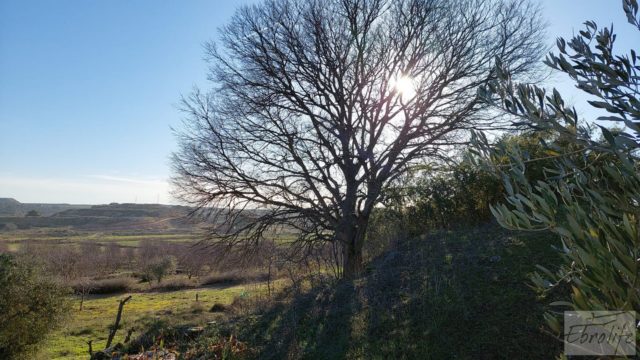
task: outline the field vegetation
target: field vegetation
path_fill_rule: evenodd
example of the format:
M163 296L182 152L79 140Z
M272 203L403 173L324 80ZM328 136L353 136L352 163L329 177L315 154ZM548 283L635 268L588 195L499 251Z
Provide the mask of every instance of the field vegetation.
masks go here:
M36 355L44 359L85 359L89 357L87 341L92 341L93 349L104 349L110 327L113 323L117 312L119 300L131 295L131 299L124 307L121 329L113 340L117 343L123 343L128 334L133 341L146 341L140 347L131 351L138 351L145 347L150 348L158 339L143 339L147 329L159 324L178 327L185 329L211 326L211 322L218 321L224 316L224 312L212 312L211 308L215 305L227 307L232 305L235 299L247 297L262 297L266 295L266 285L248 284L244 285L218 285L214 287L200 287L196 289L188 289L136 292L122 292L117 294L99 295L90 295L84 302L83 311L77 311L80 302L77 298L71 303L75 310L64 326L52 334L45 342L40 353Z

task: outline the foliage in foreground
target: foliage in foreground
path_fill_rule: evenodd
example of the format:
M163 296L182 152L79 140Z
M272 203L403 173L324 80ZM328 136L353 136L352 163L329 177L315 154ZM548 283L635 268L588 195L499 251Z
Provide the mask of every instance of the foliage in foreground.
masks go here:
M640 129L640 66L634 49L629 55L619 56L613 54L615 36L609 28L599 30L594 22L585 22L586 29L567 43L563 38L557 41L559 54L550 54L544 62L549 66L570 76L579 88L597 99L588 104L609 114L598 119L609 121L626 128L614 131L601 126L604 141L593 141L586 126L579 124L576 111L566 106L560 94L555 89L552 95L533 85L513 85L505 68L497 68L502 80L492 84L484 95L490 102L494 94L501 95L502 107L536 129L555 132L578 149L582 155L580 162L551 145L547 146L549 155L556 159L547 171L548 180L529 183L522 174L534 160L526 160L517 147L505 147L489 148L485 140L479 142L486 157L507 156L513 165L507 169L497 169L505 175L505 185L508 195L507 203L494 207L494 214L502 225L511 229L534 230L549 230L561 236L562 267L555 273L541 267L542 273L534 276L533 281L543 295L563 284L570 284L572 291L570 301L557 304L574 310L640 310L640 287L637 263L640 257L640 178L638 157ZM624 9L631 24L640 31L640 20L637 16L638 6L636 0L624 0ZM561 331L559 321L549 313L547 317L551 329Z
M69 309L68 296L68 291L44 275L36 265L22 258L16 258L8 254L0 254L0 359L13 359L26 352L33 350L34 346L43 340L54 328L58 326L67 314Z

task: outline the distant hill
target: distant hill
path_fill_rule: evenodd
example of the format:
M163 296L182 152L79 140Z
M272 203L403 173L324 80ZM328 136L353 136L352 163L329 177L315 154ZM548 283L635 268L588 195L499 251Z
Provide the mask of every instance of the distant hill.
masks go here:
M189 215L193 208L179 205L116 203L101 205L86 205L23 203L11 198L0 198L0 231L8 229L51 228L69 227L80 230L108 231L135 230L153 231L182 230L222 220L211 215L201 214L200 220L190 219ZM266 210L256 209L245 210L238 219L239 223L263 215ZM29 211L36 211L38 216L29 216Z
M54 217L109 217L113 218L134 217L166 218L173 217L179 217L186 216L189 211L189 207L174 205L148 204L135 204L127 203L123 204L114 203L106 205L96 205L86 208L69 209L55 214Z
M16 200L12 198L0 198L0 215L9 216L20 213L21 211L21 206L22 204Z
M106 205L37 204L26 204L10 198L0 198L0 230L15 228L21 229L38 228L50 228L69 227L77 229L102 231L131 230L165 231L165 230L190 228L194 226L193 222L188 219L190 208L185 206L152 204L122 204L114 203ZM28 216L30 211L36 211L38 216Z
M18 217L25 216L30 211L36 211L41 216L50 216L65 210L89 208L90 205L53 204L37 203L22 203L12 198L0 198L0 216L7 217Z

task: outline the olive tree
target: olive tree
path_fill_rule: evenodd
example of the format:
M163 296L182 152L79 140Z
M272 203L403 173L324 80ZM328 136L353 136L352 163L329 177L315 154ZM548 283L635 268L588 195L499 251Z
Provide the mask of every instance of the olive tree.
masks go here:
M559 287L570 288L570 299L556 304L572 310L640 310L640 275L638 265L640 257L640 63L634 49L627 55L614 55L615 35L610 28L599 29L594 22L588 21L585 29L569 41L557 39L558 54L550 53L545 62L548 66L569 76L579 89L593 96L589 103L594 109L601 109L602 116L592 120L600 127L602 139L592 139L589 121L581 121L575 109L567 105L558 91L550 93L536 86L515 83L510 76L506 64L498 69L499 79L481 92L483 98L520 118L520 122L540 131L551 131L573 146L571 152L546 143L546 157L528 158L516 147L492 147L480 135L478 143L480 151L487 159L504 156L510 159L512 165L497 169L504 177L508 194L506 203L494 207L493 212L500 223L507 228L534 231L550 231L560 236L559 248L563 261L557 270L544 269L533 277L533 282L542 295ZM545 158L554 160L547 170L547 179L531 184L523 175L528 166ZM637 0L623 0L623 6L629 22L640 31ZM546 317L552 329L561 332L561 325L551 313Z
M43 269L23 256L18 257L8 254L0 254L0 359L31 358L24 354L31 350L39 343L54 329L58 327L71 308L67 297L68 291L50 278L45 275Z
M164 255L166 256L159 257L150 262L144 270L148 275L148 277L156 280L159 285L164 278L175 273L177 266L177 261L175 257L171 255Z
M531 75L541 54L542 25L537 7L526 1L500 0L269 0L239 9L229 23L221 29L219 41L205 45L212 85L211 91L196 90L183 100L184 126L177 134L181 148L173 155L175 192L178 198L208 213L212 220L211 237L235 245L254 245L281 226L299 234L292 248L303 254L328 242L338 248L345 277L355 276L362 268L362 249L371 212L384 196L384 190L417 163L432 162L447 156L454 147L467 141L466 131L499 126L476 96L477 87L494 78L493 59L499 55L519 77Z

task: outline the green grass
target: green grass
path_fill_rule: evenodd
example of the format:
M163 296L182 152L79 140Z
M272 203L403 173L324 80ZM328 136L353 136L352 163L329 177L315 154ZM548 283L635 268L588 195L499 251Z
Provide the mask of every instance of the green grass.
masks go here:
M5 242L11 251L18 251L21 242L32 240L42 244L49 244L53 245L64 244L78 244L87 241L105 244L110 243L116 243L122 246L131 247L135 247L139 246L140 242L147 240L155 240L169 242L193 242L202 240L202 236L195 232L177 232L173 229L167 233L160 233L156 232L148 233L132 233L128 231L120 233L116 232L113 233L109 232L105 233L97 231L78 231L74 230L67 234L60 234L61 229L53 228L41 228L37 229L21 230L9 232L0 232L0 243ZM272 237L280 244L285 244L293 242L296 238L296 234L290 233L272 234Z
M486 359L551 359L560 352L561 343L541 330L544 326L543 314L549 300L538 301L535 294L527 285L529 275L537 264L552 265L558 258L551 246L556 240L550 236L514 234L492 226L459 231L440 231L404 243L374 261L363 278L351 282L321 283L297 294L283 295L267 310L229 324L227 329L254 349L257 359Z
M0 233L0 242L6 243L10 251L18 251L21 243L30 240L36 241L41 244L49 244L53 245L66 244L76 245L86 241L105 244L110 243L116 243L122 246L131 247L137 247L142 241L149 240L155 240L169 242L193 242L200 239L197 234L188 232L186 233L175 233L127 234L91 232L77 232L67 235L60 235L55 232L55 229L40 229L36 230L25 230L8 233Z
M137 331L133 333L133 338L143 330L148 324L157 319L166 320L172 323L183 324L203 325L221 315L208 312L209 308L215 303L230 304L234 298L242 294L253 295L265 291L265 285L258 284L226 287L222 288L204 288L169 292L147 293L132 293L132 298L124 307L121 327L113 343L122 342L128 328L137 327ZM79 300L74 299L74 307L69 321L43 344L39 359L88 359L88 352L87 340L93 340L93 350L99 350L104 348L108 333L108 328L114 321L118 305L118 301L130 294L113 296L93 297L85 301L83 310L79 311ZM198 293L198 302L194 299Z

